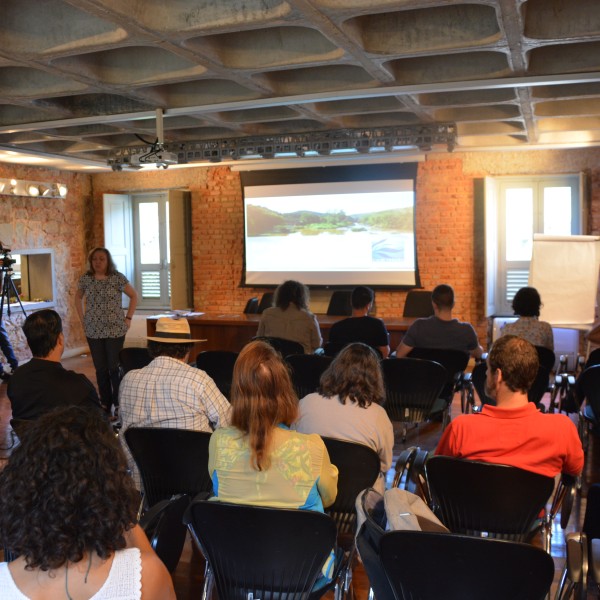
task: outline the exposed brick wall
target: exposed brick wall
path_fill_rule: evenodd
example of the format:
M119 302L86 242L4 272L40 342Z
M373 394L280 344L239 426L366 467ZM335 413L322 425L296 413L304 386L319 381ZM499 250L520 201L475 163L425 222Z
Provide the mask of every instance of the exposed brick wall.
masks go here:
M225 166L131 173L111 173L89 176L34 168L0 164L0 176L43 181L65 181L69 187L67 200L18 199L0 196L5 221L13 228L19 241L14 247L54 247L58 281L57 307L66 322L65 326L68 348L80 345L85 340L72 305L77 279L83 270L87 251L92 247L103 243L102 197L104 193L138 193L170 189L187 189L191 191L192 204L194 303L195 309L224 312L240 312L251 295L260 296L265 289L240 288L243 259L243 213L239 175ZM498 153L476 153L432 154L418 167L416 219L418 231L418 258L423 288L430 289L439 282L451 283L457 292L456 317L473 322L484 346L488 327L484 318L483 261L483 236L481 230L476 231L473 188L475 179L486 176L521 175L586 172L591 200L587 233L600 233L600 149L556 151L514 151ZM406 292L381 290L377 295L377 313L383 317L401 316Z

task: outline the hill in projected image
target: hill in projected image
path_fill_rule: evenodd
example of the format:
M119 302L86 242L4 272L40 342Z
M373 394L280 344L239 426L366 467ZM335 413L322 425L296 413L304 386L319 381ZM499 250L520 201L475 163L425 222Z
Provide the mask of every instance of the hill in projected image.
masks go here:
M413 206L381 211L347 215L343 210L320 212L305 210L286 213L282 213L260 206L247 204L247 237L267 237L299 234L303 236L316 236L322 234L349 236L367 233L373 235L372 248L372 257L373 261L384 260L403 260L403 246L391 246L385 242L389 239L389 234L412 234L413 226ZM377 233L386 234L382 237Z

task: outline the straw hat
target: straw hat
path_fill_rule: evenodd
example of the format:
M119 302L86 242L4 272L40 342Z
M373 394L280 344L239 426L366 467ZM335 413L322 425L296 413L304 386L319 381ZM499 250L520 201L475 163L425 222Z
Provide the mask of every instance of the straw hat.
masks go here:
M147 339L153 341L164 343L182 343L203 342L207 340L192 339L190 328L188 321L184 318L160 317L156 323L156 328L154 336L148 336Z

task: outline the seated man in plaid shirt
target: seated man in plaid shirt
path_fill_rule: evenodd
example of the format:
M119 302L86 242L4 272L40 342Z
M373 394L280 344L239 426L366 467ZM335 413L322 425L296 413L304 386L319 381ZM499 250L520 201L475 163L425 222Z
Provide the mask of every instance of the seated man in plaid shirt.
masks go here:
M203 371L187 364L189 354L194 342L199 340L192 340L188 320L162 317L157 320L155 335L148 338L148 350L154 360L146 367L128 372L122 380L119 390L120 413L124 432L128 427L159 427L185 429L210 432L217 428L229 425L230 417L230 403L221 393L212 379ZM140 476L122 436L123 444L136 484L141 489Z

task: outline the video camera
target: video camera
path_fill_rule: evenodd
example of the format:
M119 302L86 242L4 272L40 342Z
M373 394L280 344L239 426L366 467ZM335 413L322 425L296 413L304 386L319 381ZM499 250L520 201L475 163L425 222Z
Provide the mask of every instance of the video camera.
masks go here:
M8 270L11 266L17 262L15 258L14 260L10 255L12 251L11 249L4 246L0 240L0 265L3 270Z

